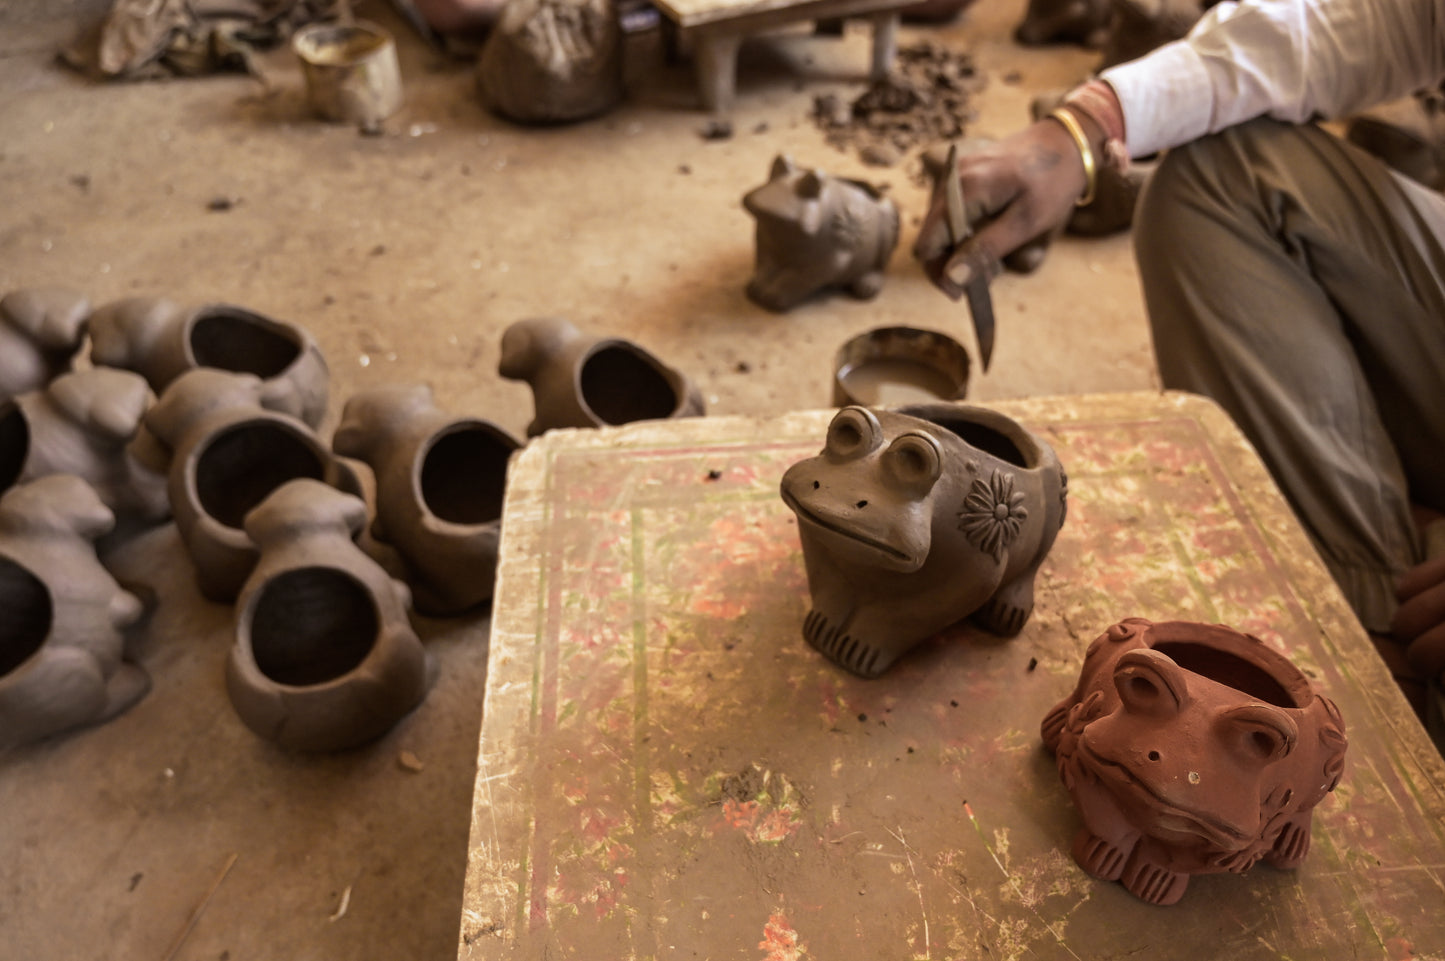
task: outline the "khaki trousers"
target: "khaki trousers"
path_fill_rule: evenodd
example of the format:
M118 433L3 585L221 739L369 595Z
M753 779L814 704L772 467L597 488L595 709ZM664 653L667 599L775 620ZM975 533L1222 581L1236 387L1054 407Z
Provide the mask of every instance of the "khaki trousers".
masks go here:
M1136 253L1164 386L1208 395L1224 407L1253 442L1366 628L1386 633L1395 608L1393 587L1402 571L1424 559L1410 503L1445 510L1445 197L1389 171L1381 162L1320 129L1260 119L1168 152L1146 190L1135 218Z

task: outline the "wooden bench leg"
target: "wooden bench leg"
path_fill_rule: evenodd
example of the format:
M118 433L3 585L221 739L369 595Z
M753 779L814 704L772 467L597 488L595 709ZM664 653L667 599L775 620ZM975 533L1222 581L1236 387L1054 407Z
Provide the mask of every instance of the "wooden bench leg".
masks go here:
M873 24L872 53L870 76L874 80L884 78L891 69L896 55L897 43L897 32L900 20L897 10L891 12L875 14L871 17Z
M731 109L734 100L737 57L742 38L740 33L721 31L698 34L695 57L698 82L704 106L715 113L724 113Z

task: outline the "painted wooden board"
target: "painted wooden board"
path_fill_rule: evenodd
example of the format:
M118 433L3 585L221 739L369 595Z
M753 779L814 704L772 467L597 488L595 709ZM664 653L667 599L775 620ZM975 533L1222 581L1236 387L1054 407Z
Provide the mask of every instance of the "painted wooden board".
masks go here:
M963 625L942 633L873 682L834 669L801 640L808 595L795 522L776 492L784 468L820 448L829 410L768 419L717 418L545 435L515 460L509 486L459 949L461 959L749 959L753 961L1067 958L1392 959L1445 957L1445 769L1252 451L1217 407L1188 395L1131 394L998 403L1053 443L1070 474L1069 518L1040 576L1036 613L1019 637L1004 642ZM1220 621L1254 633L1286 653L1341 705L1351 742L1343 785L1316 810L1313 850L1301 869L1194 878L1180 905L1155 908L1083 873L1066 853L1079 820L1037 733L1045 712L1072 689L1085 646L1111 622L1128 615Z

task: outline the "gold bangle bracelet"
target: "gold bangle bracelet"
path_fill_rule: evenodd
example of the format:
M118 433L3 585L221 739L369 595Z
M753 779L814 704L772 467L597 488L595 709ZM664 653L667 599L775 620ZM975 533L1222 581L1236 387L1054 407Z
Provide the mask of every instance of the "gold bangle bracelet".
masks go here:
M1097 166L1094 153L1083 128L1070 110L1065 107L1059 107L1048 115L1059 122L1067 131L1075 142L1080 154L1086 179L1086 186L1084 192L1075 202L1076 207L1084 207L1094 201L1097 187Z

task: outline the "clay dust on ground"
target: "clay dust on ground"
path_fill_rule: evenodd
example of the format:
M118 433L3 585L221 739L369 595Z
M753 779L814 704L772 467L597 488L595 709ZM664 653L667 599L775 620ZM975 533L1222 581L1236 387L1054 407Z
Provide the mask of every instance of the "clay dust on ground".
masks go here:
M812 117L830 145L845 152L856 150L863 162L877 166L893 166L915 147L963 137L975 114L968 101L986 86L986 76L976 69L969 54L953 51L927 40L900 47L894 67L886 77L874 80L866 91L850 103L833 93L815 96Z

